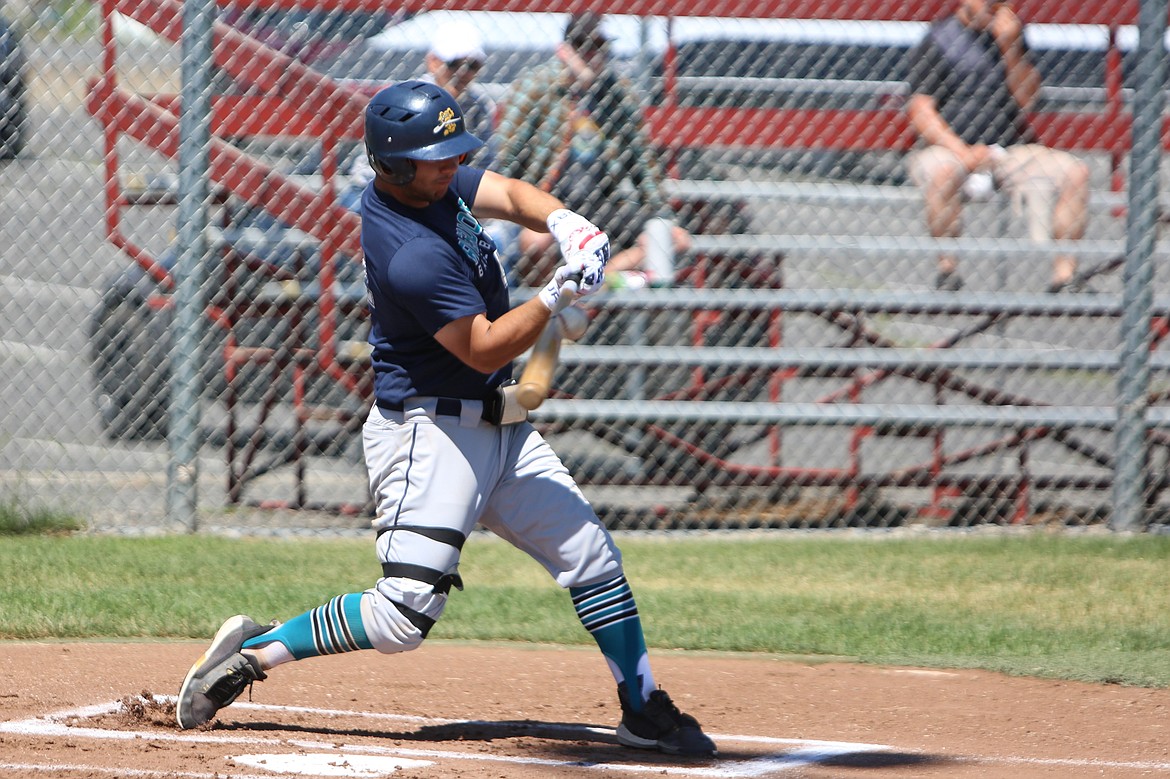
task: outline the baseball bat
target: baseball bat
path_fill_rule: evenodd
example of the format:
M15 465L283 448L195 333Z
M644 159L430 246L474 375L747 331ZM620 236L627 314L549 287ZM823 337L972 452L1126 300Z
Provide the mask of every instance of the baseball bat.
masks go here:
M569 302L573 295L562 295L548 322L535 343L520 379L516 392L517 401L526 409L531 410L537 409L547 397L550 390L557 366L562 339L561 327L559 313Z

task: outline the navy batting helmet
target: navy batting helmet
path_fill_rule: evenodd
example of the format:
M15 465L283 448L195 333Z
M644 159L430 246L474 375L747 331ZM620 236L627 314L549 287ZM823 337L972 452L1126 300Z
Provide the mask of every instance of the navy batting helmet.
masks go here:
M407 184L413 179L415 171L414 160L441 160L461 156L482 146L483 142L466 129L462 110L450 94L435 84L416 80L398 83L382 89L372 98L365 111L365 144L371 167L387 176L396 184Z

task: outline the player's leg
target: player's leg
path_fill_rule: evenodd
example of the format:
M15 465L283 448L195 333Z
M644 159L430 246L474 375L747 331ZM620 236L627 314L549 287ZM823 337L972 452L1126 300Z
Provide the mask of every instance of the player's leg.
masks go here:
M373 606L368 629L374 648L386 654L417 648L443 613L451 587L463 588L457 570L463 544L478 520L484 491L493 478L493 461L499 458L498 429L480 420L478 409L463 418L433 415L434 408L418 408L400 412L383 412L375 406L365 427L364 451L377 515L373 524L378 533L376 548L383 576L370 592Z
M282 624L260 625L246 615L237 615L225 621L205 652L190 669L180 689L176 711L177 723L184 729L200 726L211 720L218 711L231 703L251 684L267 678L267 670L286 662L322 655L372 648L361 618L361 592L339 596L324 605L311 610Z
M456 439L476 435L473 428L460 428L458 418L436 422L422 411L390 419L375 407L363 430L366 462L378 512L375 525L379 530L377 548L384 575L370 591L341 595L282 624L262 626L242 614L226 621L203 656L191 667L180 691L177 718L182 728L202 726L253 682L265 679L269 669L290 661L371 648L390 654L417 648L442 613L450 586L461 586L455 573L462 541L478 519L467 507L480 505L475 480L436 479L440 462L449 474L470 472ZM494 432L486 428L478 432L490 445ZM493 452L497 447L487 445L478 448Z
M694 756L715 755L715 746L693 718L678 711L664 691L658 689L652 673L641 623L633 593L623 573L619 549L555 453L531 425L523 424L506 429L508 441L506 474L497 485L480 520L488 528L537 560L570 594L578 618L595 639L618 685L623 718L617 734L622 744Z
M478 520L483 491L498 459L498 431L475 417L469 420L433 415L433 409L420 408L405 412L384 412L375 406L363 430L364 454L377 516L372 523L378 534L376 545L382 576L370 591L343 595L244 643L246 654L254 654L264 671L286 661L371 648L387 655L418 648L444 610L451 587L462 588L458 562L464 542Z

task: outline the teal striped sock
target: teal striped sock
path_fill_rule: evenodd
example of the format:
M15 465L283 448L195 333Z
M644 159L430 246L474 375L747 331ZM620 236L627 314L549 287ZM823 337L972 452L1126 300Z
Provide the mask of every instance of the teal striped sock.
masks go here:
M352 593L335 597L325 605L310 610L243 644L245 649L277 641L281 642L297 660L324 655L372 648L363 626L360 610L361 593Z
M653 688L653 681L650 677L644 636L633 595L626 578L622 575L614 579L594 585L569 588L576 612L583 625L593 636L603 654L609 662L618 683L626 682L630 705L635 710L641 710L646 686Z

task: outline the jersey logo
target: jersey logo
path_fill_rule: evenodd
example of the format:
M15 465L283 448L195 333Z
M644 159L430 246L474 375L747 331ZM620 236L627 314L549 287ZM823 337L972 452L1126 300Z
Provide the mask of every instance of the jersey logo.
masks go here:
M446 108L439 113L438 118L438 124L432 129L432 134L437 134L441 133L446 136L456 132L458 123L462 117L456 117L453 108Z
M462 198L457 198L459 210L456 220L456 240L461 251L474 267L479 278L483 278L487 269L485 254L489 257L495 253L495 244L489 240L485 242L482 238L486 237L483 233L483 229Z

